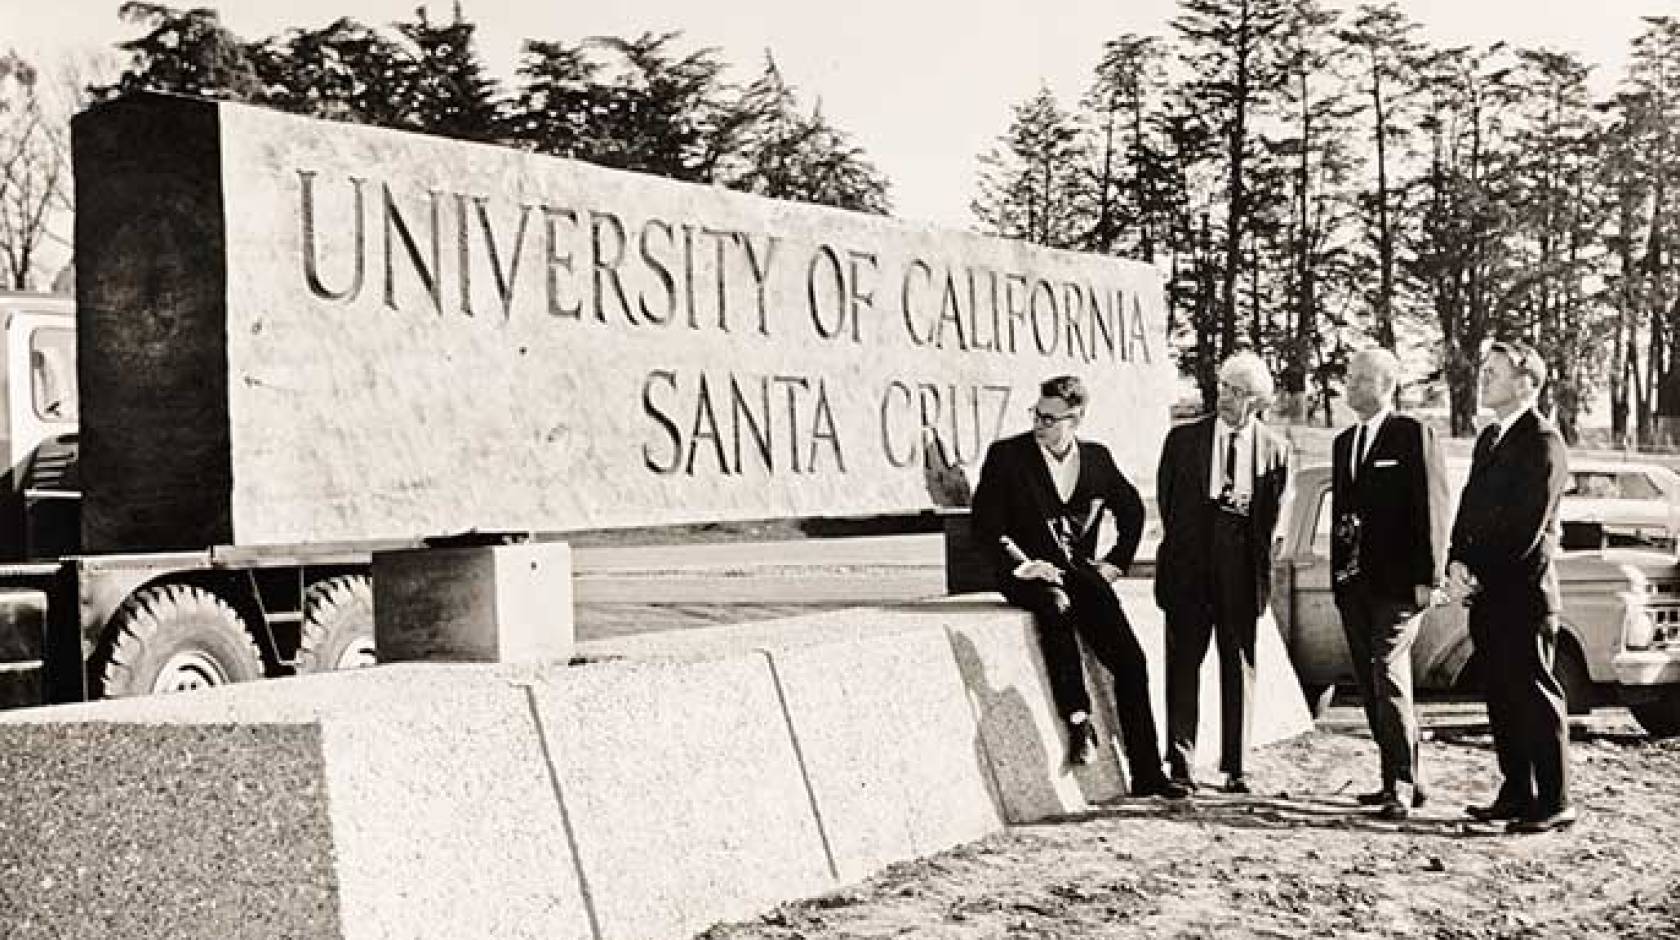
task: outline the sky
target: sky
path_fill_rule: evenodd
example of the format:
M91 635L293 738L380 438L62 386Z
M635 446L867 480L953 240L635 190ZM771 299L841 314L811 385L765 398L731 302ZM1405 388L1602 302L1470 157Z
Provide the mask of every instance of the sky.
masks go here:
M521 42L527 37L574 42L587 36L682 30L691 47L716 46L742 83L757 75L767 49L808 104L821 100L826 116L853 136L891 181L895 213L903 218L966 228L979 155L1007 128L1011 106L1047 85L1069 106L1086 87L1103 41L1125 32L1169 34L1175 0L852 0L826 4L778 0L460 0L465 16L479 25L480 53L499 78L510 81ZM1680 0L1402 0L1402 6L1436 45L1485 44L1496 41L1574 51L1603 67L1596 87L1608 91L1625 62L1627 42L1641 30L1640 15L1680 15ZM70 52L105 49L140 32L117 17L120 0L0 0L0 48L10 47L43 62ZM343 14L373 25L409 18L417 5L428 4L434 20L450 17L450 0L176 0L175 7L209 6L219 10L226 26L248 41L300 26L320 27Z

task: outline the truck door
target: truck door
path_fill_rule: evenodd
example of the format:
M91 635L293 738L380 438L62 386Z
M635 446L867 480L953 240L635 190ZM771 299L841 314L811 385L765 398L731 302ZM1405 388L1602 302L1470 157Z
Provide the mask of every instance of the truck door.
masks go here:
M18 311L12 315L7 324L6 365L8 381L9 466L17 467L44 440L76 431L78 416L75 333L72 322L63 316Z

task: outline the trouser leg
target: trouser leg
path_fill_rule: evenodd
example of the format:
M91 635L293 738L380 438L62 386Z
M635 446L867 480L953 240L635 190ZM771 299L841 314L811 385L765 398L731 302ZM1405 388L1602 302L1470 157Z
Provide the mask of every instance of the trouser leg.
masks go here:
M1068 582L1069 592L1074 600L1074 621L1086 645L1112 676L1117 715L1125 751L1134 782L1155 780L1161 776L1161 753L1149 696L1147 659L1111 586L1094 573L1079 570L1071 573Z
M1569 805L1568 733L1565 701L1561 687L1552 670L1555 660L1556 628L1536 629L1526 657L1527 670L1517 690L1522 728L1525 736L1535 784L1537 807L1547 812Z
M1356 586L1338 598L1338 610L1349 649L1351 667L1360 695L1368 727L1378 742L1381 759L1381 779L1384 789L1391 787L1395 779L1378 737L1380 722L1375 684L1375 670L1370 636L1372 628L1371 606L1364 591Z
M1063 589L1042 581L1028 581L1012 586L1009 600L1033 613L1038 641L1050 684L1052 697L1059 715L1065 720L1077 712L1090 712L1091 703L1084 675L1079 642L1069 597Z
M1411 655L1422 615L1412 606L1379 601L1373 605L1372 684L1375 688L1376 716L1372 729L1382 755L1385 787L1398 782L1418 784L1418 726L1415 709Z
M1183 609L1165 611L1165 625L1167 664L1167 697L1168 760L1173 776L1184 779L1191 778L1194 765L1199 721L1200 675L1213 629L1210 609L1200 604Z
M1222 616L1215 624L1215 636L1220 660L1222 733L1221 740L1221 770L1229 774L1240 775L1244 773L1244 761L1248 742L1251 738L1251 725L1255 664L1256 621L1251 617Z
M1512 700L1513 672L1515 667L1510 656L1523 654L1521 649L1515 649L1502 633L1509 625L1494 622L1494 613L1485 602L1470 609L1472 639L1481 661L1485 702L1499 769L1503 777L1497 801L1525 805L1533 802L1534 794L1532 777Z

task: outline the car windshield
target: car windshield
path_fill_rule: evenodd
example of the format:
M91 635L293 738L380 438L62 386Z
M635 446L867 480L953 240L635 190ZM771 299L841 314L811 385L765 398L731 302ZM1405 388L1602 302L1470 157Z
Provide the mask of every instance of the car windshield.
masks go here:
M1664 498L1661 490L1645 473L1636 471L1581 470L1572 472L1571 479L1566 495L1578 498L1593 499L1660 500Z

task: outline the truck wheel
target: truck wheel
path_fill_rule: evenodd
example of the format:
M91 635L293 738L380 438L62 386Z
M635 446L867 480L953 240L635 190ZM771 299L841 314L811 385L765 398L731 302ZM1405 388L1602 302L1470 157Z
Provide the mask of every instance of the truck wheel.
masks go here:
M1592 709L1595 697L1595 691L1582 655L1572 640L1558 643L1554 664L1554 673L1564 693L1567 715L1587 715Z
M375 646L371 579L364 575L349 575L330 578L311 585L306 594L302 633L296 663L297 673L317 673L375 665L377 661Z
M1629 709L1635 719L1652 737L1663 738L1680 735L1680 690L1669 690L1658 698L1629 705Z
M262 678L263 668L260 654L234 609L214 593L194 586L175 584L145 588L127 599L113 616L106 639L91 664L95 697L115 697L191 690Z

